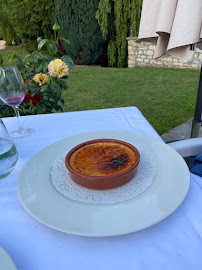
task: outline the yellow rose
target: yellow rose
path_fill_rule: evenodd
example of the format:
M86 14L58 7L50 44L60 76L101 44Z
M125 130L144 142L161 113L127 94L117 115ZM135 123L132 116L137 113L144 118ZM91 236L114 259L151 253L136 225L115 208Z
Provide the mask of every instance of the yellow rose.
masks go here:
M48 66L48 69L50 76L54 77L58 77L61 78L61 77L69 75L69 68L67 64L60 59L56 59L52 61L51 61Z
M43 84L48 82L48 76L46 74L38 73L40 74L36 74L33 78L33 80L36 81L34 82L40 86Z

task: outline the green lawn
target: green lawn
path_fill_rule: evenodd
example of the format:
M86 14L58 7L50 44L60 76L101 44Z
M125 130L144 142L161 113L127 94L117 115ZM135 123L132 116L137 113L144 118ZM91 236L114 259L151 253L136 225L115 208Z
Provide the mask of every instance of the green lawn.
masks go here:
M22 57L24 57L29 53L26 50L26 46L24 45L25 46L19 45L15 45L17 46L7 46L6 49L0 51L0 53L3 57L4 64L5 66L8 65L12 65L7 60L7 55L10 53L16 53L16 55L18 55ZM11 63L13 64L15 63Z
M122 68L107 68L92 66L90 67L75 67L70 70L69 83L69 89L62 94L65 100L64 111L76 111L106 108L132 106L137 106L160 135L193 117L194 113L200 72L200 70L176 69L156 68L150 67ZM14 46L0 52L5 54L14 50L18 54L22 56L27 54L24 47L18 46Z
M196 70L167 69L163 68L141 67L120 69L116 68L88 67L77 67L70 70L69 88L64 94L65 102L64 111L85 110L102 108L106 108L130 106L137 106L160 135L191 118L194 114L195 105L200 71Z

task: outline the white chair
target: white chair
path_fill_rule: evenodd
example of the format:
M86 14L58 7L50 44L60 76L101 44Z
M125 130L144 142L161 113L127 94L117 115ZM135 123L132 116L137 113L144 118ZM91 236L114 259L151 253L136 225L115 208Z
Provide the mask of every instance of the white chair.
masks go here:
M184 158L192 156L195 156L201 153L202 153L202 139L201 137L199 138L194 138L183 140L178 141L169 143L167 144L175 150Z

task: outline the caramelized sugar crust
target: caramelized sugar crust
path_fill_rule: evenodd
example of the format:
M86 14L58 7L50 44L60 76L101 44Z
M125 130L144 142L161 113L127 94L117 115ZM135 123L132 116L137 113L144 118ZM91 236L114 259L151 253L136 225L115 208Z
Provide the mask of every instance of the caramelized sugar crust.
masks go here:
M135 153L128 147L119 143L105 142L101 142L97 143L93 143L82 147L75 151L72 155L70 159L70 166L76 171L82 174L92 176L107 176L116 174L124 171L128 169L135 163L136 159Z

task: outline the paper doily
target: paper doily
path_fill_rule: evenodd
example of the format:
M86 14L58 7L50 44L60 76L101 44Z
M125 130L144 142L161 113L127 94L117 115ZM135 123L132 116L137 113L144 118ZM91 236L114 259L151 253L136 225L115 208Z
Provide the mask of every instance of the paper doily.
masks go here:
M138 166L137 173L131 181L124 185L116 188L105 190L95 190L86 188L79 185L72 181L70 177L67 169L65 163L65 159L67 152L64 153L55 160L51 167L50 174L51 181L55 189L61 194L67 198L78 202L106 204L111 204L120 202L128 200L134 198L145 191L152 183L156 172L156 164L154 161L151 153L143 151L140 147L135 146L140 153L140 162Z

